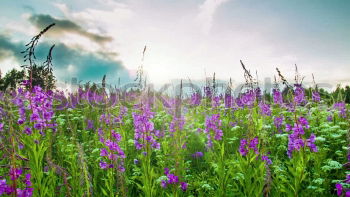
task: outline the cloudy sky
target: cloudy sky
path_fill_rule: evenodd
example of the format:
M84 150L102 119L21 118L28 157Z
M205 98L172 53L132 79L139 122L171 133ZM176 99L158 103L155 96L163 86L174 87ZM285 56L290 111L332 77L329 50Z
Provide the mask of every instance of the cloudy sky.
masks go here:
M1 0L0 5L0 68L3 73L14 67L24 64L20 52L28 41L42 29L53 22L57 24L40 41L37 51L38 62L45 57L51 45L56 44L53 54L55 74L60 81L69 81L72 76L84 81L100 81L103 75L107 73L107 80L113 84L120 77L124 83L135 78L135 71L141 63L143 47L147 46L144 62L144 67L151 82L159 84L175 79L203 79L215 72L218 78L227 79L231 77L235 82L243 81L243 75L239 60L243 60L249 69L259 73L259 78L272 77L276 74L275 70L276 66L291 80L294 74L294 64L298 65L300 71L310 82L312 72L317 81L348 84L350 80L350 1L344 0L271 0L267 1L255 0L113 0L76 0L72 1L54 0L29 0L23 1Z

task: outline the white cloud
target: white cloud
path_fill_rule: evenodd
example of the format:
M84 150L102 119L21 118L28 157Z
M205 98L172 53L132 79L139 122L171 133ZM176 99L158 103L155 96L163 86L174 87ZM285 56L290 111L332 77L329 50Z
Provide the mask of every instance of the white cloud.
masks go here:
M302 63L303 74L310 77L319 62L312 62L293 52L287 48L283 48L283 43L274 43L264 35L259 27L252 24L238 29L232 27L241 25L230 21L215 20L215 15L220 7L225 5L229 0L206 0L201 5L187 6L178 6L182 8L165 8L160 5L146 5L139 1L131 1L124 3L119 3L109 0L104 8L88 8L78 11L69 10L65 5L57 5L67 18L74 21L79 21L87 27L89 31L97 33L101 32L113 37L114 41L105 46L108 51L118 52L119 56L115 58L121 61L130 70L136 70L140 64L144 45L148 46L145 59L145 69L148 73L150 81L158 84L168 82L172 79L179 78L203 79L205 71L209 77L215 71L218 78L227 79L231 77L236 81L243 81L242 69L238 60L242 59L253 73L256 69L261 80L265 77L272 77L276 74L275 67L280 67L291 79L294 72L294 64ZM320 74L319 78L323 79L327 76ZM166 11L173 12L174 14L165 13ZM274 27L269 27L272 33ZM213 28L215 22L215 30Z
M230 0L205 0L205 2L199 6L199 12L197 16L197 19L204 33L208 33L209 32L211 28L213 23L214 15L218 8L225 3L229 1Z
M3 77L5 74L6 73L14 68L18 70L20 70L21 67L20 66L17 61L13 56L9 56L9 58L1 60L0 61L0 69Z

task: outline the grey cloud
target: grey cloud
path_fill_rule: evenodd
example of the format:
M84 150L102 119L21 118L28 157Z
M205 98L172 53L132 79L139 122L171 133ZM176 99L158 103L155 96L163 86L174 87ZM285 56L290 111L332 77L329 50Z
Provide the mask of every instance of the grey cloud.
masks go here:
M65 19L58 19L53 17L49 15L39 14L35 14L37 15L32 15L29 19L29 21L39 29L43 29L47 26L52 23L56 24L54 28L52 28L48 34L53 34L58 35L64 33L75 33L90 39L91 40L97 43L102 44L109 42L113 40L112 37L107 36L103 36L96 34L88 32L79 25L72 21Z
M18 60L21 59L20 53L24 48L21 44L12 42L11 41L9 36L0 34L0 61L5 59L9 57L16 57Z
M95 82L100 82L104 74L106 74L108 83L116 84L116 83L120 77L122 83L131 81L128 70L126 69L121 61L116 61L111 58L79 49L71 48L61 43L57 43L53 52L53 65L54 73L59 81L63 81L70 77L76 77L84 82L90 81ZM10 37L0 34L0 61L7 58L14 57L20 65L23 60L23 54L19 53L24 49L25 42L15 42L11 41ZM45 42L39 42L36 51L37 63L43 62L47 55L49 49L53 43ZM75 73L69 73L68 70L69 65L73 66L76 71Z

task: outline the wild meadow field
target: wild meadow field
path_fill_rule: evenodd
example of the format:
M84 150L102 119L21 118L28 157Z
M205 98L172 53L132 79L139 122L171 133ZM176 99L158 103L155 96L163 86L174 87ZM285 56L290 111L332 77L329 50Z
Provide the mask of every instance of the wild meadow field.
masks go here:
M315 89L304 89L299 83L289 87L289 91L282 92L276 85L271 95L263 94L259 88L248 86L238 96L233 96L231 92L217 93L214 83L200 91L187 92L175 97L159 95L151 91L124 91L120 90L107 94L103 87L90 86L80 87L78 91L67 94L59 91L45 90L38 86L30 88L27 82L14 90L1 93L0 154L0 195L9 196L200 196L349 196L350 177L349 172L349 105L341 100L325 98Z
M177 85L176 94L167 94L148 88L146 82L142 80L142 67L138 73L139 82L131 83L133 88L107 88L105 76L102 81L102 85L90 84L81 85L76 91L65 92L55 88L51 61L52 45L47 58L42 67L35 64L35 47L39 39L53 24L49 26L32 39L24 53L24 60L30 63L19 72L13 71L0 78L0 159L0 195L25 197L62 196L84 197L93 196L144 196L148 197L163 196L175 197L186 196L244 196L248 197L259 196L350 196L350 167L349 138L350 120L349 91L338 87L335 92L329 93L318 87L316 83L310 88L304 88L301 77L297 73L295 82L290 85L277 68L279 78L275 83L271 92L261 90L257 82L241 61L246 82L238 92L234 92L231 83L220 89L214 77L201 87L191 83Z

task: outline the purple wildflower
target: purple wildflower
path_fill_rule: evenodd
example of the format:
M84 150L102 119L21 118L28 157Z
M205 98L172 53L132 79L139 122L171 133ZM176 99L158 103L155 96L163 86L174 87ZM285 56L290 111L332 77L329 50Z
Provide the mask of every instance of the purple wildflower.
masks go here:
M99 165L101 169L106 169L108 166L106 162L101 161L100 160Z
M30 178L31 180L31 174L26 174L25 177L24 182L27 186L31 186L32 184Z
M262 102L261 101L259 105L261 112L261 114L267 116L271 116L271 112L270 105L266 104Z
M257 154L259 154L258 149L258 147L257 147L259 143L258 138L259 137L256 137L252 139L249 144L249 149L255 150L253 151Z
M339 103L335 103L333 106L335 110L336 109L338 110L340 115L342 118L346 118L346 106L345 102L337 102Z
M26 126L24 130L23 131L25 134L30 135L32 134L32 129L31 128Z
M174 184L178 183L179 179L178 176L177 176L173 174L169 174L167 175L168 179L168 183L170 184Z
M248 152L247 148L246 150L247 140L245 139L241 139L240 144L239 151L242 156L245 156Z
M305 94L304 90L301 85L302 84L295 84L294 97L294 102L299 105L304 104L306 102L305 98Z
M100 156L108 156L108 152L105 148L101 148L100 151Z
M198 93L193 93L191 96L191 105L195 106L199 106L201 102L201 95Z
M248 142L246 139L241 139L240 144L239 151L242 156L246 156L250 149L251 149L256 153L254 154L259 154L258 149L258 143L259 145L258 137L256 137L249 141L249 145Z
M215 96L212 100L212 107L215 108L219 106L220 106L220 97L219 96Z
M243 105L250 107L252 107L254 103L256 98L255 93L253 90L250 90L241 95L240 100L241 101Z
M90 130L94 128L94 124L92 120L87 120L87 126L86 130Z
M343 188L342 184L338 183L335 185L335 186L337 190L337 195L340 196L342 195Z
M179 131L183 129L185 122L184 118L183 116L179 117L180 118L174 116L172 121L171 122L169 126L169 130L170 132L174 132L178 130L179 130Z
M307 129L309 129L309 124L306 118L302 117L301 116L298 120L299 123Z
M161 186L162 188L166 188L167 184L166 180L161 180Z
M315 102L320 102L321 98L320 99L320 95L317 91L313 91L312 94L312 100Z
M261 159L266 162L267 165L271 165L272 163L271 159L269 159L269 157L265 155L264 155L260 157L262 158Z
M277 89L273 89L273 101L275 104L279 104L279 105L283 104L283 97L281 92Z
M134 137L134 143L137 150L138 150L142 149L146 147L146 144L150 144L152 148L159 149L161 144L157 142L155 138L156 136L154 128L154 123L149 119L153 118L153 112L149 111L149 107L144 107L146 108L142 108L142 113L140 114L133 113L132 115L134 120L134 130L135 128Z
M221 120L220 119L220 114L214 114L210 117L207 117L205 123L206 129L205 127L204 133L208 134L207 135L207 139L208 139L207 143L207 147L210 148L212 147L211 136L210 130L214 132L214 139L217 140L222 140L223 132L220 128L222 124Z
M211 99L212 97L212 92L210 87L209 86L205 86L207 87L204 87L204 91L206 98Z
M309 139L307 139L307 143L306 144L310 149L312 152L318 152L318 150L315 144L314 144L316 137L313 133L311 134Z
M27 188L23 190L19 189L16 190L17 196L18 197L31 197L33 194L33 190L35 189L31 188Z
M203 153L201 152L197 152L193 154L192 155L193 158L198 158L203 157Z
M135 165L139 164L139 160L138 159L134 159L134 163Z
M170 171L169 168L164 168L164 174L167 175L171 172Z
M181 182L180 185L181 185L181 189L184 191L186 191L188 187L188 184L185 182Z
M225 104L225 108L231 108L233 104L233 97L229 94L225 94L225 99L224 100Z
M333 117L334 116L331 115L327 116L327 120L328 122L332 122L333 121Z
M19 177L22 173L22 169L18 168L10 168L10 170L9 175L11 180L15 180L19 178Z
M274 124L279 132L283 131L281 130L283 122L284 117L282 116L278 117L275 117L274 120Z

